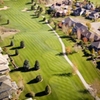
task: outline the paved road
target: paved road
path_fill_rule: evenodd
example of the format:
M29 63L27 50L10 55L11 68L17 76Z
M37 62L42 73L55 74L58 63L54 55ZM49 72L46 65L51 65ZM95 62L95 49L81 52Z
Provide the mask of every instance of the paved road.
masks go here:
M79 71L78 69L76 72L76 73L79 77L81 81L85 87L95 99L96 100L100 100L100 98L99 98L96 96L95 95L94 91L91 87L91 86L87 84L85 80ZM53 30L53 28L48 24L47 24L50 28L51 29L52 29L55 35L56 35L60 42L62 47L62 51L64 55L65 60L71 65L71 67L75 68L74 67L73 63L69 60L69 59L66 54L65 47L65 46L60 37L56 32L57 31ZM46 20L46 22L47 22L47 21Z

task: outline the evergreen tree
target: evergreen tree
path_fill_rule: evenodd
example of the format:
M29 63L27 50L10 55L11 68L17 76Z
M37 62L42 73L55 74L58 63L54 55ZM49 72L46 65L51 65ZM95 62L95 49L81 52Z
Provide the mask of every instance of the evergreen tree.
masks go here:
M12 40L10 43L10 46L14 46L14 42Z
M23 64L24 69L25 71L29 70L30 65L29 67L29 61L27 60L25 60Z
M39 62L36 60L35 62L34 69L37 70L40 68Z
M19 54L18 49L15 49L15 55L18 55Z
M21 41L20 43L20 47L23 48L25 47L24 41Z
M40 82L42 79L41 75L37 75L39 76L36 76L35 80L37 81L35 82Z
M46 95L51 93L51 89L49 85L48 84L45 88L45 93Z

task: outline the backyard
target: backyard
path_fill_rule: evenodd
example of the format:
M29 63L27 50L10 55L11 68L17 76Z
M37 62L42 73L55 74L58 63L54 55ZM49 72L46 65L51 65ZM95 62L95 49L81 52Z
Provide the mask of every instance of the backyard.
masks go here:
M35 100L93 100L93 98L90 94L84 87L81 81L78 76L73 74L73 70L72 68L60 53L62 52L61 44L59 42L56 36L55 35L42 19L41 15L38 19L34 14L34 12L35 11L31 10L30 11L31 5L30 0L20 0L22 1L16 0L5 0L5 3L1 6L8 6L9 8L10 9L0 11L0 16L1 14L0 21L0 26L5 26L3 27L19 30L19 32L14 35L15 36L11 35L5 38L4 37L0 43L1 48L2 47L6 46L6 52L9 53L14 60L15 64L19 67L19 70L14 70L13 66L10 64L11 71L10 74L11 78L19 84L20 80L23 80L22 83L24 85L24 89L19 98L19 100L23 100L27 99L26 94L32 91L36 94L35 98L37 99ZM68 56L72 62L75 62L76 66L77 64L79 70L84 78L88 84L92 84L96 78L97 79L100 80L100 71L94 66L92 62L86 60L86 57L82 57L83 53L80 51L81 52L77 53ZM30 69L34 68L35 61L38 60L39 62L40 68L39 70L35 70L23 71L23 64L26 59L28 60L30 65ZM41 75L43 79L43 81L36 83L30 83L30 81L34 79L37 75ZM74 42L73 42L67 38L62 38L63 42L64 42L65 46L73 46ZM51 94L47 95L43 95L43 92L48 84L51 88ZM25 48L18 48L20 44L20 41L24 41L25 45ZM16 56L14 55L16 47L18 49L19 55ZM59 30L57 31L60 36L64 36L66 34L64 34ZM14 45L15 46L9 46L11 41L13 41ZM29 9L28 11L21 11L26 8L26 9ZM9 24L6 24L6 22L9 18Z

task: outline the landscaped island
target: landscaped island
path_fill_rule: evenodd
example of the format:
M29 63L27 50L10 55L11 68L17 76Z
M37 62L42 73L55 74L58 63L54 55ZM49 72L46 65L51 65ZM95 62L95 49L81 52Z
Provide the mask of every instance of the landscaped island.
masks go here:
M34 0L2 0L0 7L4 8L5 5L7 9L5 11L4 9L0 11L0 47L4 50L0 53L3 55L7 54L9 58L9 65L10 69L5 73L5 72L2 74L9 75L10 75L12 81L15 81L17 84L16 89L17 87L17 91L14 95L10 93L10 97L6 94L7 96L13 100L25 100L29 98L31 98L34 100L94 100L95 96L100 96L99 88L100 78L100 71L94 63L94 57L93 55L93 59L87 60L88 58L86 57L91 57L91 54L90 56L86 56L82 50L82 45L84 49L87 45L83 45L77 44L81 41L77 39L73 39L72 35L67 34L73 31L71 31L72 27L70 28L66 26L66 30L64 26L62 30L62 23L65 19L69 18L70 19L69 15L64 15L63 17L57 18L54 16L47 14L45 10L48 10L48 8L45 8L45 2L41 0L38 1ZM79 71L84 79L85 79L86 83L93 88L94 97L91 94L89 90L85 88L83 83L80 79L77 73L77 71ZM70 67L72 66L65 60L64 55L68 56L68 57L71 61L73 63L74 67ZM64 53L63 54L61 42L60 44L59 39L59 38L62 40L66 48L65 47L66 52ZM58 38L54 33L54 30L56 31L59 36ZM49 28L48 25L52 25L52 29ZM0 81L1 82L2 82L2 78L1 76ZM75 17L71 16L71 19ZM86 49L89 53L90 55L90 52ZM80 37L79 34L78 37ZM59 26L60 28L57 27ZM99 64L99 59L98 62Z

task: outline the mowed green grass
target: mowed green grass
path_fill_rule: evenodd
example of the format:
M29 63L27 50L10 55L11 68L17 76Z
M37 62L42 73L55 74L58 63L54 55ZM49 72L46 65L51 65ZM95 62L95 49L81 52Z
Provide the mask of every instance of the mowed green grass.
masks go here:
M93 100L89 93L85 92L84 93L85 89L83 85L77 75L68 76L70 75L67 73L72 73L72 69L70 65L67 63L63 57L64 56L59 56L59 53L62 52L60 43L59 42L57 38L54 34L44 22L40 22L41 19L42 21L42 17L38 18L35 18L35 16L29 16L33 14L33 11L27 12L22 12L21 10L28 7L29 8L30 8L30 4L27 5L25 4L31 1L27 0L16 0L18 1L12 0L8 0L10 1L6 1L4 5L7 5L11 8L5 11L1 11L0 13L2 16L1 24L5 24L7 19L11 20L9 25L3 25L6 27L14 28L20 30L20 32L15 35L14 38L14 45L13 47L18 47L21 41L23 40L25 43L25 48L23 49L19 49L19 55L17 56L13 56L13 58L15 62L18 67L22 67L25 59L28 59L30 63L30 67L32 68L33 67L36 60L38 60L40 64L40 70L36 71L32 71L26 72L18 71L10 72L10 77L18 83L19 83L19 79L21 78L23 79L24 89L19 98L19 100L25 100L26 97L25 96L28 92L32 91L36 93L40 93L40 92L44 91L45 87L49 84L51 88L52 92L50 95L40 96L41 97L36 97L35 96L36 100ZM30 84L26 84L40 74L43 78L43 81L39 83ZM6 46L10 44L11 38L13 36L9 36L1 42L0 41L0 46ZM8 53L13 54L14 54L14 50L11 50L12 47L8 47L7 46L8 52Z
M74 64L77 66L78 70L79 70L86 81L87 83L91 85L95 80L96 79L100 80L100 71L97 67L97 65L94 65L92 61L91 60L87 60L89 59L83 55L85 54L80 50L78 50L78 53L75 53L71 55L68 55L69 58L73 63ZM66 47L68 48L68 47L72 50L74 50L73 45L74 47L75 41L74 43L71 39L66 37L66 35L63 33L58 31L58 33L61 37L65 37L67 38L63 38L62 39Z

